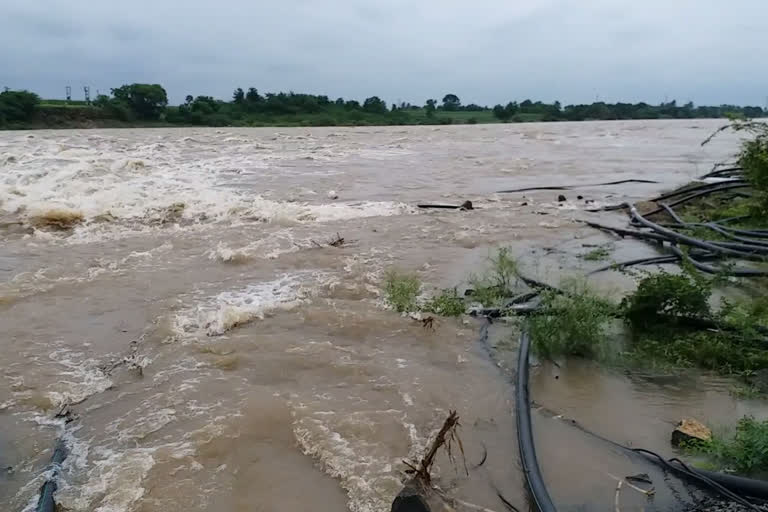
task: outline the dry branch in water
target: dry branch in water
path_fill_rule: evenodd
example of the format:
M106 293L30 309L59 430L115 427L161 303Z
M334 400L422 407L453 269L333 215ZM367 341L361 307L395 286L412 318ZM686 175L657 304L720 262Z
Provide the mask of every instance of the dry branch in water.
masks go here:
M311 242L314 246L319 247L329 246L332 247L341 247L348 243L345 238L341 237L338 232L335 237L330 239L322 244L319 243L312 239Z
M431 510L428 503L436 498L440 502L445 506L452 502L477 510L487 511L488 509L449 498L439 489L433 486L430 472L437 454L441 447L445 449L451 463L455 464L454 446L458 446L461 453L465 473L469 476L463 445L457 431L459 425L459 417L456 411L451 411L436 436L419 462L402 461L409 469L405 471L412 477L405 483L404 487L392 503L392 512L425 512Z
M455 464L455 458L453 454L453 444L457 445L464 460L464 470L468 476L463 445L457 431L459 425L459 417L456 411L450 411L449 415L445 422L417 467L406 461L403 462L414 472L414 477L419 479L426 487L431 487L431 480L430 469L434 463L434 459L438 451L441 447L445 446L450 461Z

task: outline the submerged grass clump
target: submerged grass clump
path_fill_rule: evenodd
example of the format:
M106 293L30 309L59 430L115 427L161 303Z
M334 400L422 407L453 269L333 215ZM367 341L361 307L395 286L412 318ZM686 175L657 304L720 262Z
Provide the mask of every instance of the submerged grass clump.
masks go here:
M473 291L472 296L475 301L480 303L485 307L496 307L501 306L504 300L511 296L513 286L517 283L519 270L517 262L512 255L509 248L499 248L496 253L489 258L490 267L481 276L471 275L469 281Z
M593 358L601 358L605 353L606 345L609 340L608 327L616 309L614 305L600 297L583 282L571 281L563 284L563 295L551 289L541 293L541 301L542 313L532 317L529 322L534 351L539 355L546 358L562 356L573 356Z
M765 474L768 470L768 420L759 421L750 416L745 416L739 420L732 435L728 436L713 436L712 440L688 448L691 452L705 455L716 467L733 471L744 475Z
M417 311L419 309L418 298L422 285L417 276L395 271L391 271L386 275L384 288L386 301L395 311L401 313Z
M426 301L422 307L422 311L436 314L441 316L454 317L464 314L466 309L465 303L463 297L459 296L456 288L444 290L438 295Z
M607 259L610 255L610 250L605 247L598 247L580 256L584 261L601 261Z

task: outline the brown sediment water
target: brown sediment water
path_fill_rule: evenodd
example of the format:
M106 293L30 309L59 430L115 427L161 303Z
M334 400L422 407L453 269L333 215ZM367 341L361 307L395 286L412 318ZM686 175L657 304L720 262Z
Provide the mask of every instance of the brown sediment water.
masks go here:
M611 238L577 223L591 206L643 199L699 176L734 149L735 139L724 137L701 149L698 143L722 122L699 120L370 128L88 130L0 133L0 323L0 465L0 509L32 511L56 437L64 436L71 451L62 468L56 500L71 511L264 510L385 511L401 487L402 459L419 455L450 409L459 410L469 466L488 452L487 462L467 477L440 459L439 482L462 499L499 510L496 488L521 508L526 502L518 463L510 379L477 343L478 322L468 319L438 319L434 331L385 309L381 294L382 275L391 267L416 272L430 291L464 284L470 272L480 272L493 248L509 245L529 272L549 281L601 264L581 261L576 255ZM673 422L686 415L723 423L742 413L764 414L764 405L730 398L726 381L697 376L631 377L573 361L562 368L536 367L532 374L532 397L544 408L565 415L612 439L665 451ZM631 470L626 458L545 413L533 417L542 469L556 500L564 509L612 504L615 482L604 474ZM612 181L635 178L659 181L565 191L567 201L558 204L556 191L496 195L500 189ZM593 280L608 293L619 294L632 284L610 272ZM417 210L417 202L460 204L471 199L476 210ZM507 345L504 357L514 357L512 334L500 328L493 333ZM65 403L78 418L67 425L54 416ZM341 247L322 246L338 234L346 240ZM631 256L648 248L621 249Z

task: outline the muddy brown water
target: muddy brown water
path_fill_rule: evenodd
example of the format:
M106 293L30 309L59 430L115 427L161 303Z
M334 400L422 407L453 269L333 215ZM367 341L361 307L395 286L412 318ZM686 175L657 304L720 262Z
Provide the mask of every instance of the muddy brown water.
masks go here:
M601 204L641 199L700 175L734 149L735 139L724 136L703 149L698 144L722 121L692 120L432 127L277 129L180 129L0 132L0 466L0 509L33 510L56 438L64 436L71 453L62 466L56 498L69 511L256 510L385 511L402 485L402 459L419 455L449 409L458 409L470 469L487 449L487 463L465 475L441 459L438 483L465 500L500 511L496 488L520 508L527 504L518 465L509 367L514 365L514 335L503 326L493 328L494 359L477 343L478 323L468 319L439 319L433 332L384 308L380 282L391 267L417 272L430 293L443 287L462 286L471 272L481 272L492 249L509 245L531 275L556 283L559 277L599 266L576 257L611 239L575 222L590 215L577 194ZM731 398L730 382L698 375L626 375L571 361L561 368L535 367L531 390L542 412L534 414L538 454L554 498L563 510L597 510L613 505L616 482L609 476L652 471L567 425L555 415L562 414L609 438L670 453L668 438L674 422L687 415L722 425L745 413L766 415L764 404ZM630 184L565 191L568 201L558 205L556 191L497 195L496 190L541 185L584 184L632 178L658 180L660 184ZM664 487L650 506L642 495L621 494L626 509L674 509L673 491ZM609 272L595 277L595 285L616 296L632 285L625 276ZM417 202L461 203L469 198L478 209L470 212L416 210ZM45 220L80 218L71 231L45 227ZM77 418L66 425L54 414L66 403ZM620 256L650 249L614 243ZM317 247L339 234L347 240L343 247Z

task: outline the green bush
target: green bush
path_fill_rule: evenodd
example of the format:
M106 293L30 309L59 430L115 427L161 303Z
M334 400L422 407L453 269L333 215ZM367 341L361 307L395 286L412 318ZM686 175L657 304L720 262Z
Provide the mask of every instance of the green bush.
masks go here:
M574 281L565 283L562 287L565 293L561 294L554 290L547 290L541 293L541 314L533 315L529 322L533 350L539 355L546 358L552 358L557 356L602 357L606 354L606 347L608 339L608 325L614 315L616 308L589 289L585 283Z
M512 257L510 249L502 247L497 250L495 254L489 257L490 267L482 276L470 276L470 284L473 290L472 298L486 307L495 307L500 306L504 299L510 297L512 288L518 279L518 266L516 260Z
M399 313L418 311L419 308L417 299L422 287L420 280L415 275L400 273L396 271L390 271L385 278L385 298L388 304Z
M733 470L739 473L748 475L768 472L768 421L759 421L752 417L746 416L739 420L734 433L732 437L723 437L715 436L710 442L690 448L692 451L705 454L712 459L715 464L721 468Z
M40 103L40 99L38 95L27 91L15 91L7 90L0 93L0 121L11 122L27 121L31 118Z
M711 312L709 301L711 294L711 284L707 281L690 272L686 272L679 274L672 274L665 271L648 275L640 281L636 291L624 299L621 304L625 317L635 330L650 330L677 317L686 318L711 318Z
M739 164L743 167L746 178L755 190L755 201L752 213L754 216L764 218L768 213L768 124L759 122L756 137L752 140L745 141L742 146L742 151L739 158Z
M426 312L430 312L442 316L459 316L465 313L466 308L463 297L459 296L456 289L443 290L441 294L430 299L423 305L422 310Z

